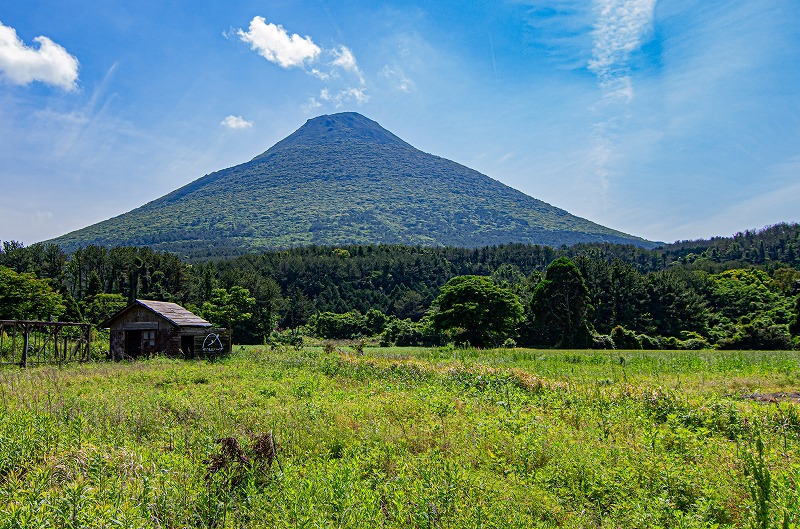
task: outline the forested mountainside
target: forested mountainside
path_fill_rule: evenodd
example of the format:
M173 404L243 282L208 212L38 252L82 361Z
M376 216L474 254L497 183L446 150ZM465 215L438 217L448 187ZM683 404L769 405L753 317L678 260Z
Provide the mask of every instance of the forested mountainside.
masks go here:
M726 238L677 243L650 250L631 245L586 244L557 248L536 245L512 244L471 249L392 245L311 246L245 255L233 259L188 263L173 254L145 248L88 246L69 255L53 243L28 246L6 241L0 254L0 266L19 272L30 272L46 280L52 288L74 302L79 317L98 320L109 309L102 306L104 300L122 304L137 297L175 301L199 309L220 288L244 287L257 300L252 319L241 323L236 331L242 339L261 342L275 326L283 328L305 324L318 313L376 312L402 320L423 320L444 283L458 275L489 275L496 284L512 290L527 307L548 265L561 256L570 258L578 268L589 294L590 322L597 333L609 333L617 326L659 337L720 343L734 338L744 328L758 328L780 336L784 346L797 311L796 306L800 285L800 224L780 224L760 230L748 231Z
M127 213L51 240L69 251L91 244L109 246L144 246L174 252L197 259L238 255L249 252L309 245L380 244L475 247L515 242L556 246L587 242L629 243L652 248L655 243L599 225L527 195L463 165L418 150L366 117L353 113L319 116L251 161L207 175L179 189Z

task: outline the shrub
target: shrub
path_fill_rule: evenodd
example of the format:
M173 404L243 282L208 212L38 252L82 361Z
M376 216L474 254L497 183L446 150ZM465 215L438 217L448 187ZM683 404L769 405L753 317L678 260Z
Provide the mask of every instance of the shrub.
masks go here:
M330 312L324 312L316 314L310 318L308 325L312 333L318 337L328 339L352 339L357 338L371 334L366 318L357 311L352 311L342 314Z
M381 340L380 345L385 346L393 345L400 346L435 346L440 345L446 342L446 336L434 328L429 318L425 317L418 322L414 322L409 319L401 320L395 317L390 317L381 336Z
M596 334L592 336L592 349L614 349L615 347L614 343L609 335L602 335Z
M688 350L699 350L708 349L711 347L707 340L703 339L693 338L687 339L689 340L678 341L679 349Z
M792 349L793 345L792 337L789 333L786 325L775 325L770 321L758 320L754 322L740 326L734 336L719 341L717 345L721 349L731 350L735 349L758 350L787 350Z
M643 349L654 350L658 350L662 348L661 342L658 337L651 337L644 334L638 336L639 340Z
M364 316L365 324L371 335L373 336L381 334L384 330L389 318L382 312L376 309L369 309Z
M695 333L690 333L691 335L688 339L682 340L675 337L664 337L660 339L661 348L672 350L695 350L710 349L711 347L710 343L703 337Z
M617 326L612 329L610 337L614 344L616 349L641 349L642 345L634 331L628 330L618 324Z
M266 344L273 347L288 346L298 348L303 346L304 342L304 338L300 328L296 329L278 330L271 332Z

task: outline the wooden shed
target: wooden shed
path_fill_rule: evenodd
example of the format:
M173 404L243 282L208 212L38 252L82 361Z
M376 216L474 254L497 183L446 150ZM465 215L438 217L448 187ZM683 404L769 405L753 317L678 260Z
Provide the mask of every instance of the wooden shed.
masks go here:
M168 302L138 299L100 325L110 329L110 353L114 360L131 359L158 353L187 358L197 358L230 352L230 332L226 329L214 328L211 323L203 319L177 304Z

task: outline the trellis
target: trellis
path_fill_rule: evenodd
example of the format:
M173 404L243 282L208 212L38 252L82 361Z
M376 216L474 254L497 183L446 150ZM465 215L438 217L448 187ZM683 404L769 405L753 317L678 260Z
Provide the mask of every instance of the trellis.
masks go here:
M0 320L0 365L18 365L26 369L29 365L46 364L63 364L73 362L85 362L91 358L91 324L68 322L50 322L27 320Z

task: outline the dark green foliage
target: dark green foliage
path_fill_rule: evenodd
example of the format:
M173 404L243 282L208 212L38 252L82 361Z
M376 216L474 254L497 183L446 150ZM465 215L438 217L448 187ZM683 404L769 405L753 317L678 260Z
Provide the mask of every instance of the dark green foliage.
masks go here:
M570 259L562 257L552 262L547 268L544 278L534 289L530 306L531 320L531 330L528 338L533 344L563 347L589 347L591 343L591 333L588 327L589 294L580 271Z
M299 286L292 286L287 289L288 292L284 299L282 318L280 322L281 327L286 328L294 329L307 323L309 318L313 313L313 303Z
M221 279L221 283L231 289L237 286L244 287L255 301L251 308L247 309L252 317L241 320L235 328L235 333L241 343L263 343L264 339L269 337L281 318L281 312L284 308L285 302L282 296L281 288L273 278L263 276L251 270L234 274L226 273Z
M37 279L33 273L18 273L8 267L0 266L0 319L43 319L47 320L52 317L56 318L65 312L66 308L63 299L58 293L53 291L46 279Z
M443 334L435 328L430 317L425 317L418 322L414 322L409 319L390 318L387 322L385 329L381 337L381 346L424 346L428 347L441 345L447 342L447 336Z
M99 276L96 270L92 270L89 280L88 285L84 294L88 297L94 296L103 292L101 281Z
M249 162L209 174L169 194L122 215L52 240L70 251L88 244L146 246L198 257L239 255L248 251L309 245L373 244L377 243L479 247L516 241L557 246L582 242L617 242L653 247L654 243L592 223L522 193L465 166L418 150L360 114L346 113L310 119L303 127Z
M787 350L792 349L793 345L791 335L789 334L787 326L774 324L771 320L765 319L760 319L750 323L739 326L733 337L720 340L717 345L721 349L725 349L732 350L736 349L755 350Z
M453 332L456 342L481 347L488 345L498 345L516 333L516 328L523 318L524 310L518 298L511 291L499 287L486 276L455 276L442 287L440 296L434 301L435 310L432 317L434 326L440 330Z
M107 320L112 316L126 307L128 304L124 297L120 294L109 294L101 293L84 299L83 314L88 322L98 325Z
M645 306L647 299L647 278L638 272L634 266L616 258L611 262L588 255L582 255L575 259L575 263L585 281L591 299L593 324L598 331L608 333L614 326L621 325L627 328L638 329L648 328L650 321Z
M235 323L252 319L252 313L250 311L256 303L256 299L250 296L250 292L241 286L235 285L228 290L223 288L213 289L210 300L204 303L201 309L203 316L213 323L226 326L232 330Z
M388 319L386 315L380 311L375 309L370 309L364 316L365 323L368 330L371 335L377 335L383 332L387 323Z
M800 295L798 295L795 301L794 317L792 321L789 326L789 330L792 336L800 336Z
M324 312L316 314L309 319L308 326L311 332L318 337L328 339L350 339L372 335L365 317L357 311L352 311L344 313Z
M615 345L613 341L609 335L604 335L594 334L592 336L592 340L591 349L614 349Z
M662 348L662 342L657 338L642 334L638 336L638 338L641 344L641 348L647 350L658 350Z
M629 330L619 325L612 329L610 336L616 349L629 350L633 350L642 349L642 344L634 331Z
M81 306L88 306L98 289L105 294L121 294L126 302L136 298L161 299L196 308L209 301L215 288L245 287L257 301L250 319L235 324L234 333L242 343L264 343L274 327L296 329L317 312L340 313L378 311L390 318L421 320L447 280L460 275L488 276L518 296L527 308L548 264L560 257L572 257L588 288L587 330L593 335L609 333L617 325L651 337L664 348L703 348L734 343L787 345L783 336L788 328L800 343L797 298L800 293L800 271L786 263L768 261L800 239L798 225L779 225L741 238L715 239L706 249L717 254L714 261L702 256L684 260L683 242L652 251L628 245L584 244L557 249L544 246L512 244L477 249L414 247L396 245L325 247L312 246L240 256L234 259L187 264L174 255L143 248L89 246L69 255L53 244L37 244L27 247L15 242L5 242L0 249L0 265L41 277L68 302L67 293ZM757 250L764 241L765 263L757 268L744 261L722 261L720 248L745 242ZM522 327L524 344L554 345L559 340L534 339L530 320ZM72 310L70 319L80 319L79 310ZM364 334L373 334L374 324ZM642 347L655 350L654 343Z
M426 301L423 295L413 290L408 290L393 303L394 313L398 318L405 319L407 318L416 321L420 319L424 315L427 310L427 306Z
M681 331L691 331L707 335L709 315L706 301L700 291L706 277L699 272L694 272L681 268L673 268L662 272L657 272L648 276L647 293L645 299L644 309L650 318L647 330L651 333L663 336L678 336Z
M82 313L79 305L72 296L65 285L60 285L58 291L64 301L65 311L59 318L59 321L66 322L79 322L83 321Z

